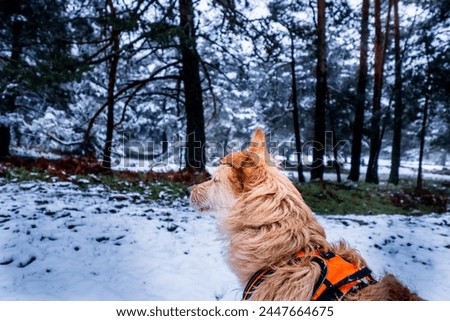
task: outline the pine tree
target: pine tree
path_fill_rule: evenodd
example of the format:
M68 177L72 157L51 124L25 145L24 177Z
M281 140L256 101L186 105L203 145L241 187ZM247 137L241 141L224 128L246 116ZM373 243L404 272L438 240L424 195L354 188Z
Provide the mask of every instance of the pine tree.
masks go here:
M370 148L370 152L365 182L379 184L378 169L378 159L381 146L381 133L380 122L383 112L381 107L381 103L383 90L385 58L389 36L391 5L391 1L389 0L388 14L387 14L385 31L382 30L381 15L381 0L375 0L374 5L375 27L375 45L374 80L371 123Z
M399 0L392 0L394 13L394 21L395 63L395 73L394 96L395 107L394 112L393 136L391 162L391 169L389 178L389 182L397 186L399 182L399 171L401 156L401 146L402 128L403 106L402 98L403 92L402 88L403 84L402 77L402 62L400 42L400 31L399 6Z
M180 48L182 59L182 78L184 86L185 105L186 113L186 133L187 137L186 152L186 167L198 171L204 170L206 161L204 149L205 147L205 132L202 89L200 75L200 61L196 46L196 40L193 3L192 0L179 0L180 22L180 27L183 32L180 41Z
M369 30L369 16L370 0L363 0L362 7L361 33L360 48L359 66L356 98L355 105L355 113L353 125L352 147L351 154L351 166L348 179L356 182L359 180L361 159L362 142L364 126L364 114L366 102L367 73L368 71L367 59Z
M20 141L20 133L11 119L21 119L21 123L34 119L44 114L48 104L60 109L66 108L71 99L70 90L63 85L79 77L78 67L80 65L77 58L71 55L69 30L65 13L65 3L60 0L50 0L43 2L26 0L0 1L0 43L2 43L2 51L8 53L8 57L0 55L0 91L2 98L0 102L0 118L10 120L5 123L0 124L0 157L9 155L12 133L16 136L16 140Z
M311 180L319 179L322 180L324 171L325 133L325 123L327 95L328 90L327 85L326 34L326 21L325 8L326 10L325 0L318 0L317 3L318 12L317 27L317 58L316 77L317 81L316 88L316 102L314 120L314 128L313 159L311 173Z
M103 152L103 157L102 166L107 169L111 169L111 153L113 136L114 126L114 117L115 95L115 90L117 74L117 70L120 57L120 30L118 30L115 19L117 19L116 10L112 1L113 0L107 0L107 5L110 12L110 17L112 22L111 29L110 41L112 45L112 51L108 75L107 102L107 118L106 139Z

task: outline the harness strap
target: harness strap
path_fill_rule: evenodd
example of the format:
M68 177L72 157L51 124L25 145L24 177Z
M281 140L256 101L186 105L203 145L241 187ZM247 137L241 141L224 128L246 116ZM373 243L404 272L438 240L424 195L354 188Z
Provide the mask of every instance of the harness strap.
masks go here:
M319 265L321 272L319 277L313 288L313 294L311 299L315 301L322 301L341 300L346 294L363 288L368 285L376 282L371 275L371 271L368 267L360 268L353 264L345 260L341 257L330 251L326 252L322 252L315 250L312 255L307 255L302 251L296 255L296 260L301 260L307 256L311 257L311 261ZM242 300L249 300L252 294L258 286L262 283L266 276L273 274L274 270L269 267L259 270L251 277L244 290ZM328 265L332 266L330 272ZM335 279L343 276L345 276L341 279Z
M321 272L319 278L315 284L313 290L313 294L317 293L317 290L318 292L320 286L324 283L328 281L327 280L326 278L328 273L328 269L327 265L324 260L316 256L315 255L312 259L312 261L316 263L320 266L321 270ZM302 259L299 257L297 257L297 259Z
M359 290L375 282L371 275L371 270L365 266L364 268L346 277L337 283L333 284L328 281L323 283L325 287L322 293L316 292L314 296L313 295L313 300L320 301L327 301L340 300L347 294L353 291Z
M271 274L275 271L274 270L270 268L264 268L259 270L251 277L244 290L242 300L249 300L253 292L257 287L263 281L266 276Z
M318 264L321 268L321 275L326 273L325 281L320 281L324 277L320 277L315 286L313 293L312 300L319 301L341 300L346 294L353 290L361 289L374 281L371 275L371 270L366 267L361 268L347 261L340 256L330 251L326 252L315 250L313 253L314 256L312 261L318 263L318 260L323 260L328 267L327 272L323 268L323 264ZM304 253L300 252L297 256L299 258L305 257Z

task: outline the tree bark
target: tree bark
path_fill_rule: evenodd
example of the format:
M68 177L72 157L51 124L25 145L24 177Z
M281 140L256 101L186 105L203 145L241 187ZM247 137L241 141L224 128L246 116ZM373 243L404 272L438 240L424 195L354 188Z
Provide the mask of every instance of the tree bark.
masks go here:
M379 184L378 169L378 156L381 148L380 139L380 120L382 115L381 104L383 81L383 75L385 56L388 40L390 21L391 1L389 4L388 13L386 23L385 33L382 32L381 19L381 0L375 0L374 12L375 16L375 53L374 76L373 102L371 124L370 153L365 182Z
M22 11L21 8L21 0L8 3L10 6L11 18L14 19L11 31L12 39L10 60L9 65L13 68L18 66L23 47L21 42L21 38L23 27L23 21L20 19L14 18L13 15L20 15ZM11 126L7 124L0 124L0 158L8 157L10 153L11 137ZM6 114L16 111L16 101L17 95L14 91L13 93L7 93L2 103Z
M342 182L341 175L341 166L338 159L338 154L337 147L338 145L336 144L337 140L336 136L336 132L333 125L332 135L333 147L333 154L334 158L333 162L333 166L335 169L337 177L337 182L340 183Z
M180 20L180 26L183 32L183 35L180 40L180 47L182 58L182 78L184 85L184 90L187 126L186 127L187 132L186 153L185 157L186 163L186 168L198 171L204 170L206 160L204 151L205 147L205 132L203 102L199 65L200 60L196 48L196 41L194 19L193 0L179 0Z
M402 97L402 67L400 41L400 27L398 7L398 0L393 0L394 20L395 62L395 72L394 95L395 108L394 111L393 137L391 161L391 169L389 178L389 182L397 186L399 182L399 170L401 158L401 147L402 125L403 106Z
M419 159L418 174L417 178L416 189L420 191L423 189L423 183L422 166L424 151L425 144L426 130L428 118L429 102L429 94L427 93L426 95L423 114L422 125L421 130L419 135L420 143Z
M103 154L102 166L107 169L111 169L111 155L112 143L114 127L114 107L115 103L114 94L116 82L117 70L118 65L120 57L120 45L119 38L120 32L115 26L114 21L116 17L116 13L112 0L107 0L107 4L110 9L110 15L112 19L111 41L112 45L113 54L112 55L108 78L107 103L107 122L106 139L104 147Z
M297 80L295 70L296 63L295 58L294 36L291 33L291 63L292 85L292 91L293 113L294 129L295 135L295 139L297 159L297 164L298 182L305 182L305 178L303 173L302 154L301 137L301 133L299 119L299 111L297 89Z
M423 184L422 165L425 146L425 141L427 124L428 120L429 104L431 92L430 85L431 87L431 73L429 63L429 58L431 54L430 45L430 39L426 35L425 44L425 52L427 59L426 81L425 86L425 98L423 114L421 130L419 133L420 146L419 153L419 162L417 180L416 185L416 189L420 192L423 188Z
M326 25L325 4L325 0L318 0L317 5L318 5L317 34L317 60L316 75L317 79L316 88L315 124L314 130L313 159L311 173L311 181L316 179L323 180L324 166L323 160L325 149L325 116L326 108L327 86L326 61Z
M11 137L10 136L10 130L9 126L1 125L0 126L0 159L7 157L9 154L9 150Z
M364 113L365 109L368 66L367 62L369 29L368 27L369 19L370 0L363 0L362 9L361 34L359 67L355 108L355 113L353 127L352 147L351 154L351 166L348 179L356 182L359 181L361 160L362 143L364 124Z

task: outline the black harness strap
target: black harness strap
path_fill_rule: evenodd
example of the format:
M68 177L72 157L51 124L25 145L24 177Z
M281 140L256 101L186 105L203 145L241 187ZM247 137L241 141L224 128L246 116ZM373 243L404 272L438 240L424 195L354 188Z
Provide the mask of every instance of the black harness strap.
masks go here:
M320 286L325 282L325 283L329 283L327 279L326 278L328 273L328 269L327 265L324 260L316 256L312 258L312 261L316 263L320 266L321 272L319 278L315 284L313 290L313 295L317 292Z
M244 290L242 300L249 300L251 297L254 291L265 278L267 276L275 272L274 271L274 270L270 268L264 268L259 270L251 277Z
M249 300L251 297L255 289L264 281L265 277L274 273L274 270L270 268L264 268L259 270L251 277L244 290L242 300ZM328 283L328 279L327 281L326 278L328 271L327 265L324 260L318 257L313 257L312 260L319 265L321 269L321 273L315 285L313 291L313 295L318 290L322 283ZM297 258L294 260L301 260L301 258Z
M370 282L366 282L362 281L355 285L354 290L359 290L369 285L370 284L375 282L371 276L371 270L367 267L365 267L351 275L348 276L335 284L332 284L328 282L323 283L327 286L325 291L315 300L320 301L328 301L341 300L345 294L341 292L339 288L344 285L358 280L362 280L366 277L370 277Z

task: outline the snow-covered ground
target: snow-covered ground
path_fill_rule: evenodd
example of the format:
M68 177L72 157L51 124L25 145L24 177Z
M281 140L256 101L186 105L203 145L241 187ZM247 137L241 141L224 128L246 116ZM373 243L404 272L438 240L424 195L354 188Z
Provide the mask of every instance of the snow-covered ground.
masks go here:
M187 199L162 202L148 202L140 194L120 194L99 186L81 187L69 182L47 183L43 182L5 183L0 178L0 300L240 300L242 288L227 266L225 260L225 248L216 229L214 217L196 214L187 204ZM441 215L411 216L392 215L362 216L355 215L318 217L332 241L343 237L360 250L377 276L391 271L426 299L433 300L450 300L450 213Z

